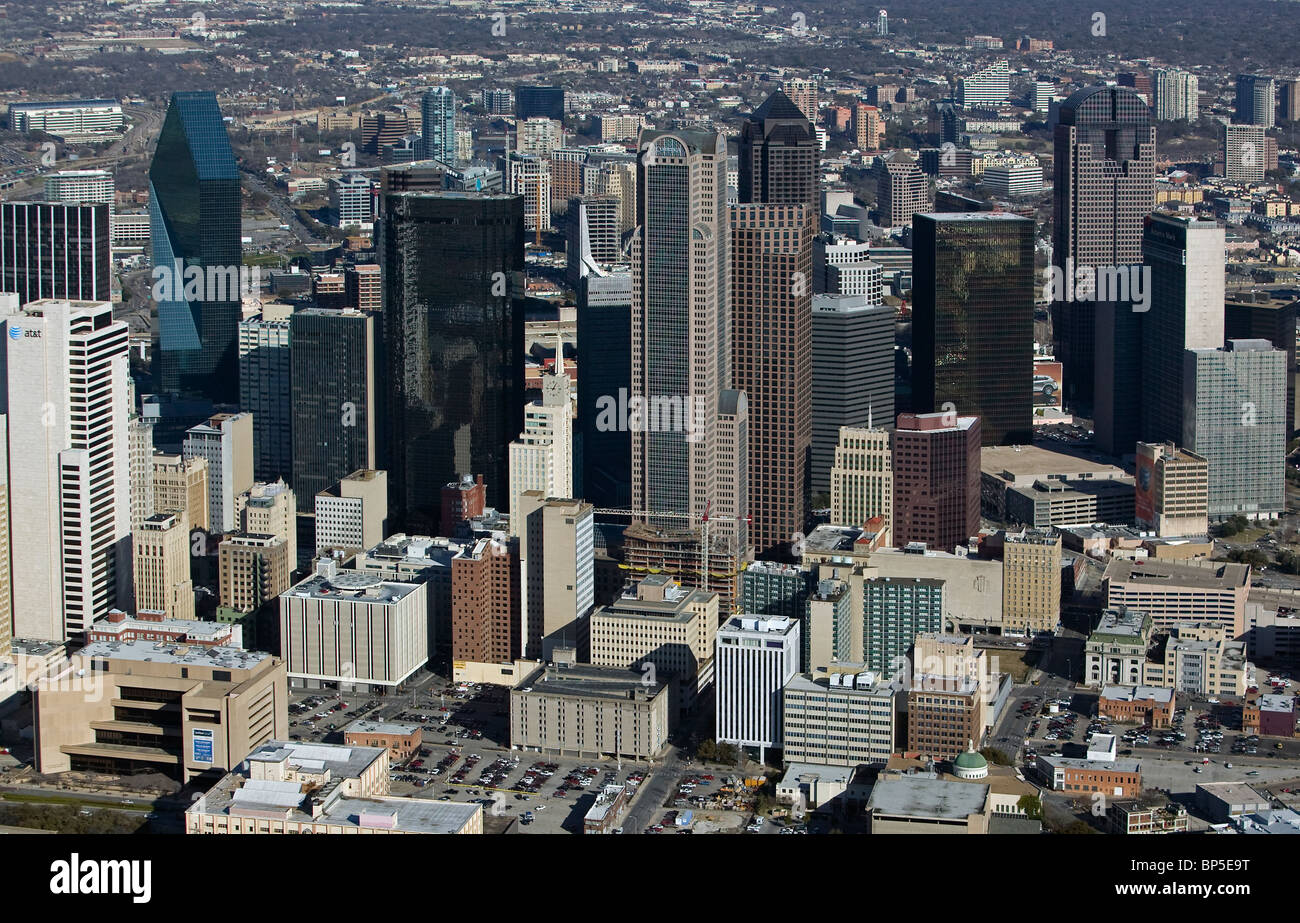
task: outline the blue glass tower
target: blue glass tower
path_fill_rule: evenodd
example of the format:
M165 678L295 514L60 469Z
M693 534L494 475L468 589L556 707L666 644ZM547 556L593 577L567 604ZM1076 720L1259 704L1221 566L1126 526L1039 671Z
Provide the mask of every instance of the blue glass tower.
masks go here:
M240 184L237 165L214 92L180 92L173 94L150 169L151 248L154 267L166 267L180 274L195 266L203 272L204 283L195 292L175 283L158 303L159 328L158 383L159 391L209 399L215 403L238 402L238 326L241 314L238 274L241 263L240 230Z

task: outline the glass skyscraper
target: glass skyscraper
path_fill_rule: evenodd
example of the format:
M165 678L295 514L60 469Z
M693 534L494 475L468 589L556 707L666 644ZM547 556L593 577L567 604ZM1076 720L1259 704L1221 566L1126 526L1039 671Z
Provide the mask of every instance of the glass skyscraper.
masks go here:
M292 441L292 487L300 509L311 510L315 495L354 471L375 468L377 455L374 315L353 309L337 310L310 308L294 312L290 317Z
M523 201L519 196L448 191L387 195L377 237L384 282L383 326L386 392L381 467L389 472L391 519L407 532L435 534L440 520L441 488L461 475L484 475L487 504L504 510L509 494L508 444L523 430L523 316L515 300L521 294L524 263Z
M183 272L194 266L204 271L205 282L238 272L241 264L241 196L238 169L214 92L173 93L150 169L151 248L154 267L176 267ZM171 298L158 301L159 333L158 383L160 391L204 397L218 403L234 403L239 399L237 343L241 309L239 285L203 285L202 298L188 298L177 284Z
M1154 160L1155 134L1148 103L1131 88L1095 85L1078 91L1061 104L1054 136L1054 180L1053 263L1067 279L1077 267L1126 267L1142 264L1143 221L1155 204ZM1097 410L1106 423L1132 421L1120 408L1136 394L1140 359L1140 323L1128 305L1077 297L1071 301L1057 300L1052 307L1056 357L1064 364L1064 401L1087 416L1094 411L1094 402L1107 404ZM1134 432L1114 440L1108 426L1097 425L1098 442L1115 442L1118 451L1132 451Z
M428 90L422 95L421 106L423 158L434 159L446 164L454 164L456 160L455 118L456 108L456 96L448 87L436 87Z
M957 414L981 416L983 445L1032 444L1032 373L1034 293L1034 221L1007 213L975 212L969 213L917 214L914 219L913 406L920 413L940 412L951 402Z

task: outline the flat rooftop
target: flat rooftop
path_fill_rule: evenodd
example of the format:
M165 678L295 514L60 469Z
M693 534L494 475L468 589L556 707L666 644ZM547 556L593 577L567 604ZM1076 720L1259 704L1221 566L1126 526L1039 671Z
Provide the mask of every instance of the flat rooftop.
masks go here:
M890 816L962 820L973 814L983 813L989 791L988 785L913 776L899 776L880 779L873 788L867 807L877 813Z
M340 571L331 577L315 575L304 580L287 591L281 596L327 600L340 600L386 605L395 604L422 587L417 584L386 581L380 575L359 571Z
M182 642L133 641L99 641L88 644L77 653L83 657L202 666L217 669L251 669L272 658L271 654L224 646L215 647L188 645Z
M982 474L998 478L1015 486L1030 487L1034 480L1050 476L1058 476L1071 480L1120 478L1126 475L1123 469L1104 461L1092 460L1076 455L1033 445L1019 446L985 446L981 448L980 465Z
M549 664L539 668L525 678L513 691L526 694L543 694L592 698L627 700L638 690L646 691L648 699L652 699L667 687L662 683L645 683L646 675L639 671L585 664L561 665Z
M1269 797L1259 792L1245 783L1233 781L1201 783L1196 785L1197 793L1202 792L1231 805L1241 805L1266 804L1270 803Z
M1124 686L1112 685L1103 687L1099 697L1114 701L1123 701L1128 702L1153 700L1159 703L1171 702L1173 698L1173 690L1168 688L1145 686Z
M1186 565L1160 560L1149 560L1142 562L1115 558L1108 564L1103 578L1115 582L1136 584L1145 588L1232 590L1239 587L1248 587L1250 570L1249 564L1217 563L1213 566Z
M399 736L408 736L420 729L420 725L390 722L359 720L349 725L344 729L346 734L375 734Z
M1143 611L1130 609L1108 609L1103 611L1099 624L1092 634L1093 636L1100 635L1118 636L1138 640L1148 615Z
M1050 767L1055 768L1086 770L1099 770L1132 773L1141 773L1141 761L1127 759L1107 760L1094 760L1075 758L1068 758L1055 755L1039 755L1038 760Z

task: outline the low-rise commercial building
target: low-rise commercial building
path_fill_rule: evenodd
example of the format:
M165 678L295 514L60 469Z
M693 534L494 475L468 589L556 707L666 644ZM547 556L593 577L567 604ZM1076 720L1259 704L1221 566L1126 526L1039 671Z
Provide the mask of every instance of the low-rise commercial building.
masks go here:
M417 753L422 745L422 729L420 725L392 722L357 720L344 730L344 742L349 745L368 747L381 747L389 750L390 763L402 763Z
M1187 807L1175 802L1160 804L1144 804L1135 800L1109 801L1106 808L1106 817L1108 832L1113 834L1134 835L1148 835L1186 833L1189 829Z
M1141 765L1139 761L1127 759L1111 760L1106 759L1100 760L1069 758L1053 755L1037 757L1038 767L1046 783L1052 790L1070 793L1087 793L1100 792L1109 797L1137 797L1141 791Z
M1171 726L1175 707L1174 689L1139 685L1129 686L1107 685L1101 690L1098 703L1098 716L1124 723L1138 723L1149 724L1153 729Z
M595 803L589 808L583 819L583 834L610 834L619 828L622 815L627 806L632 793L627 786L622 784L608 784L597 795Z
M1267 810L1272 806L1268 796L1257 791L1250 786L1239 782L1212 782L1197 784L1195 791L1195 804L1199 812L1212 823L1226 823L1243 816Z
M286 667L280 658L226 646L203 646L153 641L94 641L63 662L62 672L37 679L33 694L35 763L39 773L87 771L123 775L155 771L182 782L230 771L261 743L288 734Z
M165 618L160 613L145 613L132 617L119 610L113 610L104 618L93 623L86 633L86 642L110 641L119 642L141 641L174 643L204 647L231 646L242 647L239 627L219 622Z
M243 765L223 777L185 812L186 834L479 834L483 832L483 810L480 804L389 796L388 791L389 749L382 747L295 743L275 739L251 753Z
M567 657L557 657L557 662L538 667L510 692L510 743L513 748L581 758L607 756L646 760L658 757L667 743L669 731L669 690L664 682L650 682L646 673L617 668L575 664Z

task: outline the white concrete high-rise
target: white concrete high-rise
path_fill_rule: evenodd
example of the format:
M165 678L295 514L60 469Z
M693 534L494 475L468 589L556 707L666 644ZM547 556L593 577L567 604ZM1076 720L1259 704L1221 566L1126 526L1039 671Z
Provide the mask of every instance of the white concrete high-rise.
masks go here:
M731 619L717 631L715 662L716 715L716 741L759 748L761 762L764 748L782 746L782 689L799 670L801 650L801 626L798 620L785 617L738 616Z
M1153 72L1151 80L1154 97L1153 106L1154 118L1159 121L1185 120L1195 122L1199 117L1199 88L1197 76L1175 68L1160 68Z
M64 170L48 175L45 180L45 199L51 202L114 205L114 174L105 170Z
M527 491L540 491L546 497L564 498L573 496L573 413L570 398L570 383L564 368L562 347L557 352L556 367L552 374L542 375L542 400L525 406L524 431L509 446L510 511L518 511L520 496ZM511 533L517 536L523 536L523 523L511 516Z
M111 303L38 300L19 308L16 297L0 295L0 310L6 330L4 356L8 437L10 522L21 524L23 540L14 546L11 557L13 571L23 576L12 589L14 636L62 642L83 632L94 620L130 600L131 590L128 419L128 331L126 323L113 321Z

